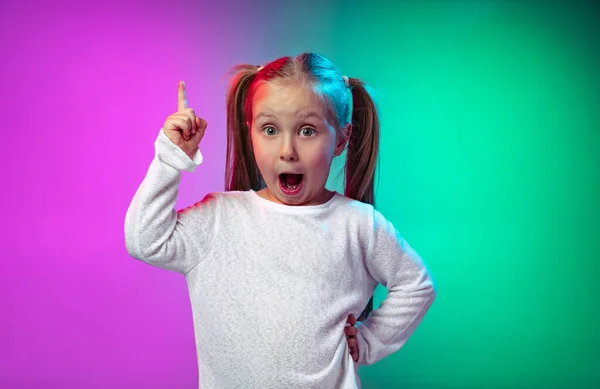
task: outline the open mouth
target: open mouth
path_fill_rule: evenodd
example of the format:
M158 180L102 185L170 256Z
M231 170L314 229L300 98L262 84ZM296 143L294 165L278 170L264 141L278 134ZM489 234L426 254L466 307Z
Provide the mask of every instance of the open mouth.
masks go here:
M284 173L279 175L279 179L281 188L285 193L290 194L294 194L298 192L303 178L303 174Z

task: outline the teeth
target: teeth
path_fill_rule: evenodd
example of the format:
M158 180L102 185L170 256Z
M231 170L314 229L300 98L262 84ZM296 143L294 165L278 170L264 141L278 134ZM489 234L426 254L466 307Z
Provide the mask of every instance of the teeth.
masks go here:
M293 190L297 189L300 185L300 183L295 185L290 185L285 182L282 182L284 188L288 190Z

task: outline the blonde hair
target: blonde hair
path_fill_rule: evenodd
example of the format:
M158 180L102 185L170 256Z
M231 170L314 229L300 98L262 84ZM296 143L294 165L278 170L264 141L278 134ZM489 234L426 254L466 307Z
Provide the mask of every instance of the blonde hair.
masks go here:
M225 191L234 191L261 190L266 186L256 163L253 151L248 125L252 120L252 101L259 83L279 79L298 81L311 88L320 97L327 108L327 112L339 131L343 131L347 124L352 124L350 133L341 133L348 141L344 170L345 174L345 184L344 195L359 201L374 205L374 181L379 149L379 119L375 104L361 79L342 76L329 60L323 56L313 53L304 53L294 57L287 56L275 60L263 66L239 65L230 70L231 79L227 93L227 142L225 184ZM372 311L372 297L367 307L359 319L365 318Z

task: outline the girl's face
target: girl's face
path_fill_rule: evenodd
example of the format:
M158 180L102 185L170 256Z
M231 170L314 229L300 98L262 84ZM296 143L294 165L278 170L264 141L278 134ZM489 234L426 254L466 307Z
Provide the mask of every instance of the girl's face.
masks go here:
M251 138L256 161L267 187L257 193L261 196L274 202L289 205L314 205L321 204L329 200L331 193L325 187L333 157L341 153L345 145L334 125L328 121L326 108L312 91L295 82L286 82L282 80L261 83L258 87L252 105L253 116L250 125Z

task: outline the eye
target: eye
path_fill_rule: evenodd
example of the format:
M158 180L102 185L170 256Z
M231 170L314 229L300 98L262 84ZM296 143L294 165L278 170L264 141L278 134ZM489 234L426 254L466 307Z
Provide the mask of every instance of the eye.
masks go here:
M315 134L316 132L317 131L312 128L308 127L305 127L300 130L300 134L305 137L309 137Z
M268 136L273 136L277 134L277 130L273 127L272 126L268 126L263 128L263 132Z

